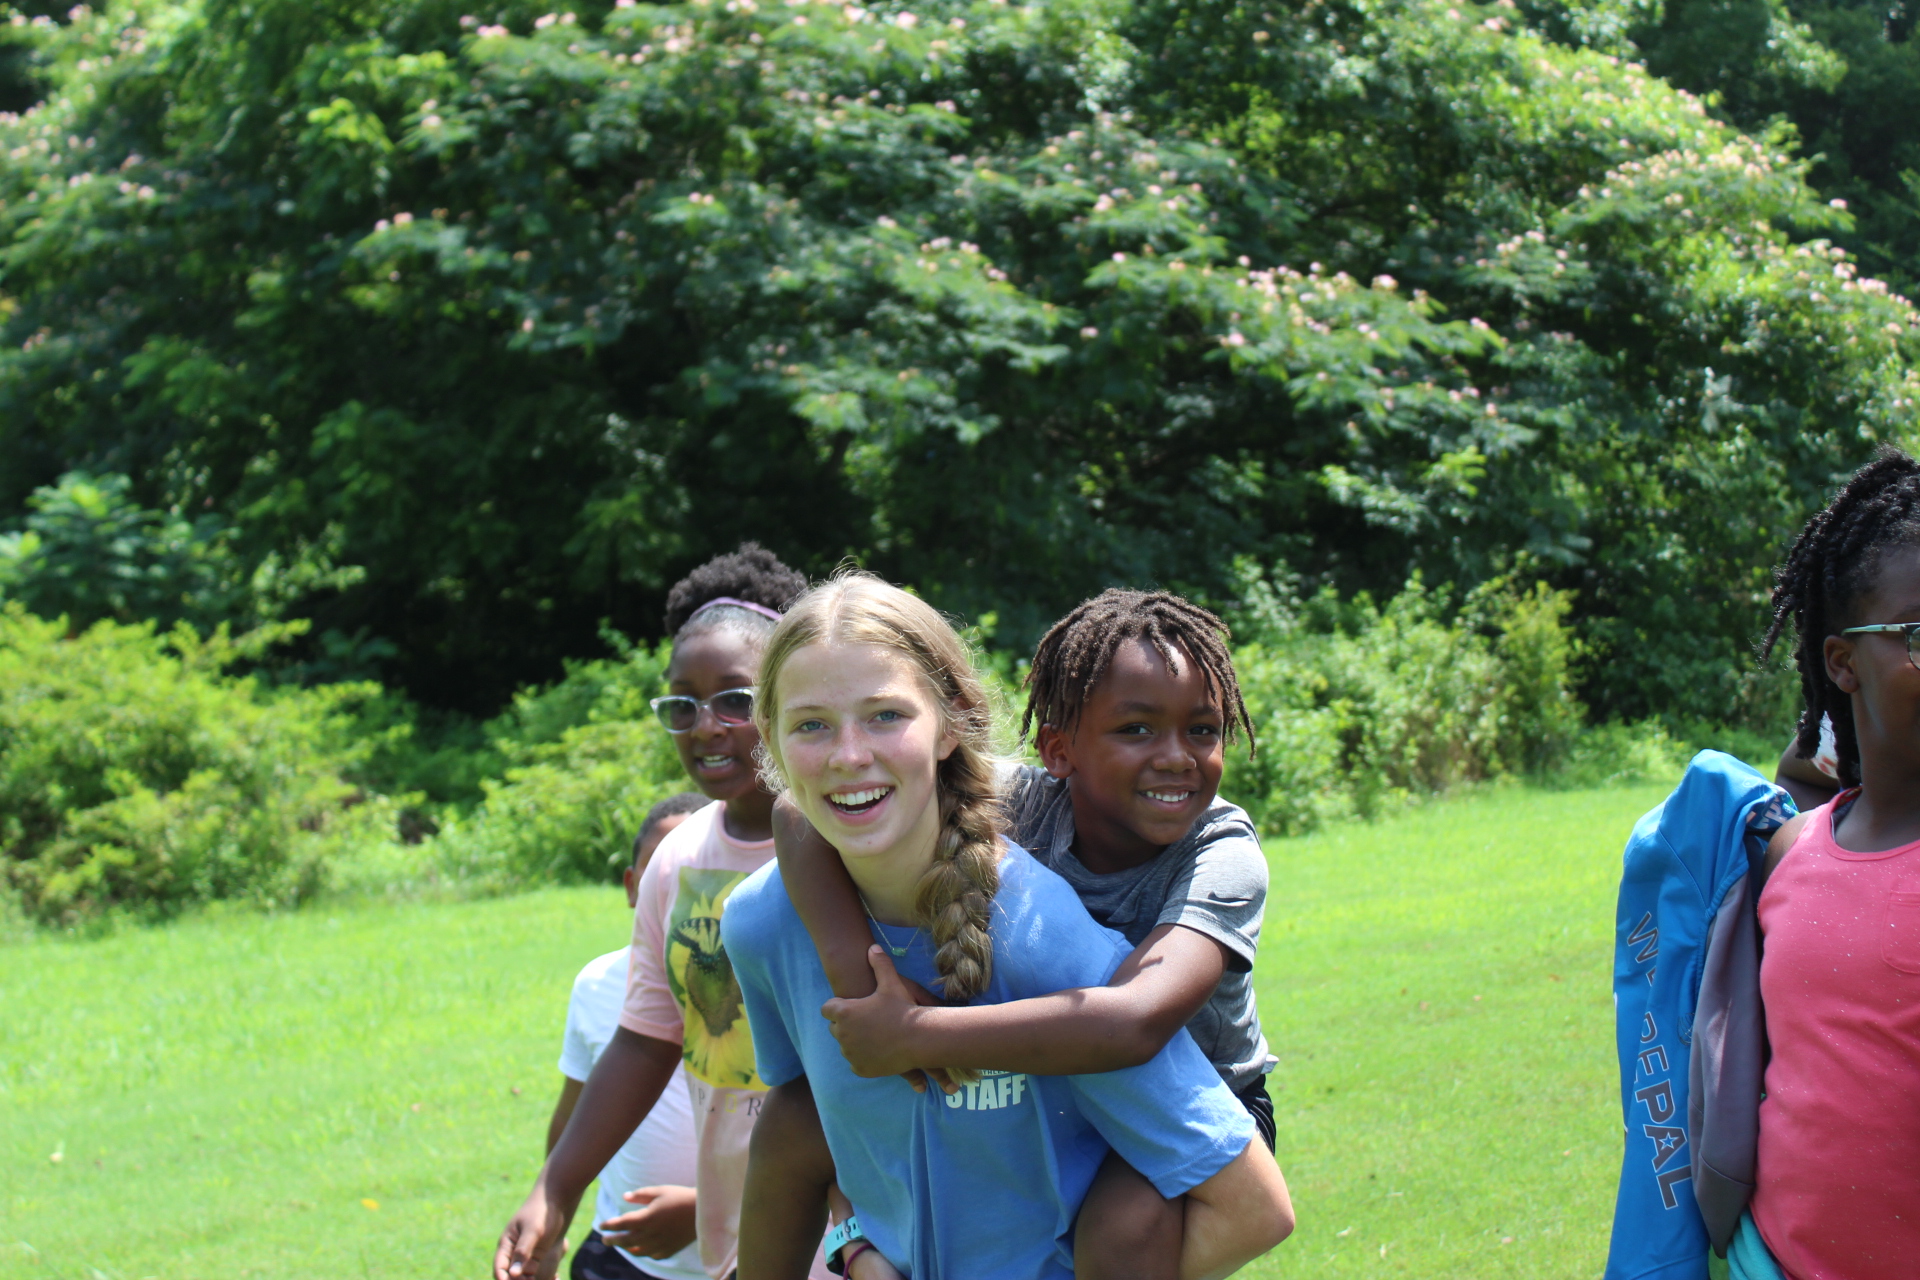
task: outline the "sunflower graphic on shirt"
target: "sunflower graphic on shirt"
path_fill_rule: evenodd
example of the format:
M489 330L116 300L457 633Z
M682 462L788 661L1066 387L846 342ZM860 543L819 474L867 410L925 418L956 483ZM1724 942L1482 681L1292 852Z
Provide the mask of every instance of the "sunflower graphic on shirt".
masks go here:
M667 973L670 989L681 1009L684 1029L683 1056L688 1071L710 1085L761 1090L766 1087L757 1076L752 1040L741 991L721 939L721 917L727 896L750 873L710 868L684 868L680 873L676 898L667 922Z

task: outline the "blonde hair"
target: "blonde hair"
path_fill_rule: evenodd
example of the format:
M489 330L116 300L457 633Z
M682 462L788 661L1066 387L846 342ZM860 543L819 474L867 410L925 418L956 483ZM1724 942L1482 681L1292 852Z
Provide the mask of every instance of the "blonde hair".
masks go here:
M863 571L842 571L793 602L771 636L763 656L755 712L762 739L761 753L775 789L779 789L777 735L771 721L785 664L799 650L813 644L876 644L906 654L923 675L957 745L937 767L936 788L941 823L932 863L918 885L915 908L920 923L931 935L945 999L962 1003L986 989L992 968L991 911L998 884L999 844L1005 821L997 791L989 699L965 645L945 618L920 598Z

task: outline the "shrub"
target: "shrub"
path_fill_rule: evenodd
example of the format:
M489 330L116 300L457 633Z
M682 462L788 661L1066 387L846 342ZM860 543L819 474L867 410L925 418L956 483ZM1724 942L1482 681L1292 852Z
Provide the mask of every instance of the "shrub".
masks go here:
M617 881L640 822L653 802L690 787L669 737L654 720L647 701L664 690L669 644L626 648L620 658L568 664L566 678L551 687L519 693L510 709L492 723L496 746L509 764L502 778L482 781L483 801L469 814L451 819L436 841L437 860L449 874L483 888L503 888L529 881Z
M1572 745L1559 769L1548 780L1560 787L1592 787L1641 782L1674 782L1681 776L1691 753L1685 744L1676 741L1658 720L1631 724L1612 722L1588 728ZM1752 761L1753 757L1729 746L1721 747Z
M144 509L131 499L129 478L114 473L97 477L70 471L54 485L38 488L27 502L31 511L21 532L0 536L0 595L16 599L42 617L66 616L78 627L106 618L124 622L152 619L165 626L182 619L209 626L239 609L243 586L226 544L229 532L215 516L190 522L179 515Z
M1257 757L1230 766L1226 789L1270 833L1291 834L1343 816L1371 816L1385 805L1462 783L1518 773L1539 773L1561 762L1577 737L1585 710L1570 691L1570 668L1579 650L1565 623L1570 597L1540 584L1525 592L1499 581L1472 594L1452 620L1445 618L1445 599L1415 578L1382 609L1365 596L1343 603L1328 592L1303 605L1268 598L1255 628L1261 639L1235 651L1236 667L1260 741Z
M361 794L344 776L365 751L349 736L346 706L372 692L370 686L341 685L317 690L267 689L223 671L242 655L222 630L206 641L184 626L161 638L149 623L132 626L103 621L68 639L66 620L36 619L16 603L0 609L0 877L25 910L44 923L72 923L116 909L158 918L215 898L279 905L301 901L323 886L329 859L358 842L390 840L392 805Z

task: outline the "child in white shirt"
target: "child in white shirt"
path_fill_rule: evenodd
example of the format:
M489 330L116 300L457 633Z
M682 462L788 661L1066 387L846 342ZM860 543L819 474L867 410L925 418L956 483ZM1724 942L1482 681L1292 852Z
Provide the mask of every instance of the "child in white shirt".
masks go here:
M690 1101L684 1079L674 1079L643 1123L599 1175L594 1228L573 1255L571 1280L706 1280L695 1238L695 1141ZM626 992L630 949L624 946L588 962L574 981L559 1066L564 1082L546 1135L549 1153L564 1130L592 1066L615 1032ZM659 802L650 810L635 841L632 862L623 877L629 907L634 906L640 878L659 843L692 812L711 803L706 797L688 791Z

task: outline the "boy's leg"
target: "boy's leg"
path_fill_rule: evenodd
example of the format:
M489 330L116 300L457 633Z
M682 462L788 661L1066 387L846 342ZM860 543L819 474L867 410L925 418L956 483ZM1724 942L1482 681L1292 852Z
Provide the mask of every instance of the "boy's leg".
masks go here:
M835 1180L834 1166L807 1079L802 1077L772 1089L764 1099L752 1133L740 1222L738 1280L805 1280L826 1227L828 1190Z
M1087 1195L1076 1219L1074 1243L1075 1280L1175 1280L1179 1276L1184 1232L1185 1198L1166 1200L1147 1180L1115 1152L1109 1152Z

